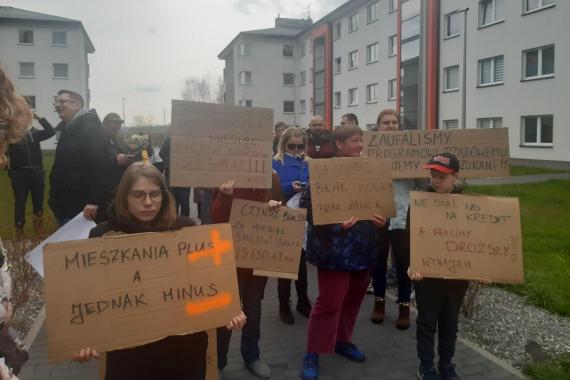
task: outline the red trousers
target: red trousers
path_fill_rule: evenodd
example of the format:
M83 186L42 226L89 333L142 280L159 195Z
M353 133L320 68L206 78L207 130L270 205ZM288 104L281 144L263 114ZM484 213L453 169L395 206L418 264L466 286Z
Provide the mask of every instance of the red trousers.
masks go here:
M356 271L340 271L324 269L318 269L318 276L319 294L309 318L307 352L322 354L334 352L336 342L351 343L355 322L366 291L370 276L370 270Z

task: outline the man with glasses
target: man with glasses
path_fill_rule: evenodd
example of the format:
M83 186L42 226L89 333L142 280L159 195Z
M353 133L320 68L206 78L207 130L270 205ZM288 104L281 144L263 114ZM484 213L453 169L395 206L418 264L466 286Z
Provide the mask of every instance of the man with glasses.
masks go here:
M94 220L98 209L109 190L108 179L112 164L108 154L107 144L102 131L100 119L94 109L88 110L84 109L83 98L78 93L68 90L59 90L54 105L56 111L61 120L56 129L61 132L57 144L54 162L50 178L49 204L60 226L64 224L81 212L87 219Z
M332 158L335 154L335 150L332 143L331 134L325 127L323 118L318 115L314 115L310 121L308 135L308 148L306 152L309 157L314 158Z

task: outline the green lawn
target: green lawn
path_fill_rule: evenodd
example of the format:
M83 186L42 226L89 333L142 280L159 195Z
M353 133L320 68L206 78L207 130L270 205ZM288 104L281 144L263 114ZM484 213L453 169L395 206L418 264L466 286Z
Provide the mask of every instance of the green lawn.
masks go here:
M513 176L527 175L538 174L543 174L563 172L566 170L558 169L551 169L535 167L521 166L511 166L510 169L510 175Z
M10 180L8 176L8 172L4 170L0 170L0 203L1 207L0 218L0 237L7 240L11 237L14 232L14 200ZM54 152L44 152L45 185L44 210L45 220L48 224L48 230L55 226L55 221L47 203L49 180L49 174L53 164L54 156ZM25 231L26 235L33 232L31 223L33 214L32 210L31 195L28 196L26 211L26 220Z
M564 316L570 317L570 292L568 288L568 282L570 278L570 234L568 230L570 223L570 180L554 180L549 182L520 185L482 186L467 186L465 192L498 196L519 197L521 205L521 214L523 234L523 242L525 281L523 285L509 285L505 286L507 290L526 296L529 303Z
M530 365L524 369L524 373L532 379L535 380L570 380L570 354L563 355L551 361L544 363Z

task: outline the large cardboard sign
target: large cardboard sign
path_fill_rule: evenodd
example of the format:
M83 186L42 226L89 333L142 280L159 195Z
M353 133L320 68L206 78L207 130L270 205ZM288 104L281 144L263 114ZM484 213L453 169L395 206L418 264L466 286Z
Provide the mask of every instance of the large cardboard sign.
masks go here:
M309 171L313 224L318 225L337 223L348 220L354 215L359 219L372 219L374 214L390 217L396 216L392 183L391 162L386 160L377 160L358 158L338 158L309 160Z
M217 104L172 100L172 117L170 167L170 182L173 187L216 187L229 180L235 180L235 187L256 188L271 188L271 170L273 110L267 109Z
M282 278L297 279L301 252L304 236L306 213L306 209L293 209L285 207L271 208L266 203L234 199L232 205L230 218L235 246L236 261L237 267L254 269L254 274Z
M519 202L517 198L504 198L470 195L427 193L429 192L411 192L410 210L411 256L411 271L419 272L425 277L479 280L504 283L523 283L523 252Z
M509 175L509 155L508 128L499 128L495 129L436 130L407 131L393 132L364 132L363 156L373 159L385 159L392 160L392 170L394 178L420 178L429 176L429 171L423 169L423 165L427 163L431 157L439 153L448 152L457 156L460 161L460 172L462 178L504 177Z
M240 310L231 228L228 223L181 229L169 232L115 236L46 245L44 252L45 286L47 310L48 356L50 361L69 360L79 349L89 346L102 352L135 346L158 340L166 336L207 330L227 324Z

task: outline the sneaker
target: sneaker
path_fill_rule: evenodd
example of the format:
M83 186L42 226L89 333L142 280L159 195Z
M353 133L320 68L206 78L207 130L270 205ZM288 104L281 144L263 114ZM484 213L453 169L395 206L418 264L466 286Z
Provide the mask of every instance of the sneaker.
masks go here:
M407 330L410 326L410 308L409 304L400 304L399 307L399 313L397 321L396 326L399 330Z
M317 380L319 375L319 355L314 353L307 352L304 356L300 378L303 380Z
M373 311L371 317L371 321L374 323L378 324L383 323L385 315L385 302L384 298L380 297L375 297L375 299Z
M288 302L280 302L279 309L279 313L280 317L283 322L284 323L288 325L293 325L295 322L294 318L292 314L290 305L290 301L286 301Z
M418 372L417 376L419 380L438 380L437 373L437 372L433 366L427 369L421 366L420 366L418 370Z
M271 371L268 365L264 363L260 360L259 359L251 363L247 363L246 362L245 367L258 377L264 379L269 379L271 376Z
M356 362L364 362L366 359L365 354L357 348L354 344L350 343L337 342L335 348L336 353Z
M296 309L300 314L306 318L309 318L312 308L312 306L310 300L306 297L298 299L296 306Z
M460 380L460 376L456 373L454 364L449 364L444 366L439 366L439 370L440 374L442 380Z
M366 292L368 294L372 294L374 293L374 289L372 280L370 280L367 287Z

